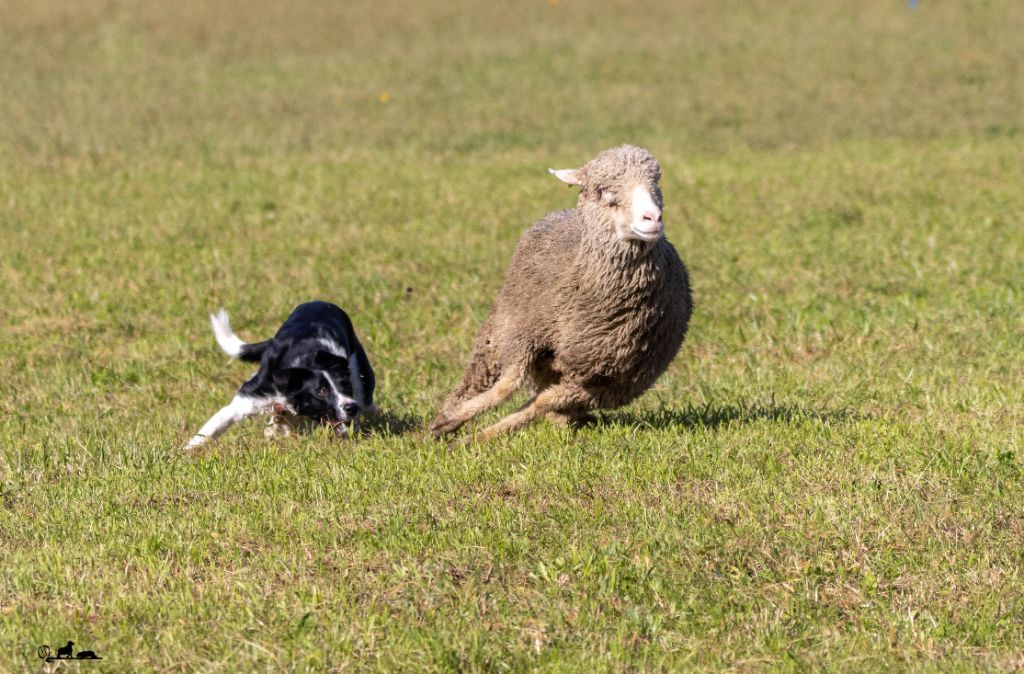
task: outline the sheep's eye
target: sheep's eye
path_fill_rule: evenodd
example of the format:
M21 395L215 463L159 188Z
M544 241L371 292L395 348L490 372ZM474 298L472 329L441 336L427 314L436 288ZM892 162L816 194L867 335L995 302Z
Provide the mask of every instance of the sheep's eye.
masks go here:
M599 199L605 204L610 206L614 206L618 204L618 200L613 192L605 190L599 192Z
M320 387L317 391L316 393L319 398L326 399L328 396L328 391L326 387Z

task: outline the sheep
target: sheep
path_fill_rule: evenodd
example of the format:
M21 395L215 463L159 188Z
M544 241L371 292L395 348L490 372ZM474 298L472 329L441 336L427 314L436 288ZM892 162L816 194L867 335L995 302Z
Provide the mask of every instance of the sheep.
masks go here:
M548 170L564 183L581 188L576 208L548 214L527 230L520 240L497 299L476 338L469 366L429 427L436 438L452 433L472 418L500 404L525 385L534 395L523 407L482 431L484 440L521 427L543 416L558 424L575 428L592 420L590 411L624 406L648 389L670 364L682 344L693 309L687 270L673 246L664 237L659 163L649 151L629 144L606 150L578 169Z

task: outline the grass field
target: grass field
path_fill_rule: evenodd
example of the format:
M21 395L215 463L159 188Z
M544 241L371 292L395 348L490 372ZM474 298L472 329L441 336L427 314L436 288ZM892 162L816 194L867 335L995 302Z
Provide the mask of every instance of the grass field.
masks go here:
M1024 657L1024 6L1011 2L905 3L550 0L512 3L111 1L11 0L0 6L0 596L0 671L46 671L35 648L71 640L105 659L64 669L83 672L384 671L1020 671ZM511 438L450 449L422 430L462 368L519 236L533 220L576 199L546 168L575 166L621 141L649 147L663 164L667 233L690 268L697 305L689 336L672 368L646 396L577 434L541 423ZM267 440L253 421L195 457L179 448L250 372L217 350L205 314L224 305L244 339L268 337L296 303L314 298L333 300L349 310L378 373L380 419L355 443L312 437Z

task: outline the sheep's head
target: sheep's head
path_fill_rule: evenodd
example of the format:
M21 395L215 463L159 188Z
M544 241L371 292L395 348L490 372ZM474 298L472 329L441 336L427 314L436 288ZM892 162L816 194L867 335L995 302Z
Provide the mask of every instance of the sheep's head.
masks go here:
M612 223L619 239L652 242L663 236L664 226L662 219L663 200L659 185L661 175L659 163L648 150L629 145L623 145L604 151L582 167L575 169L548 170L566 184L580 186L578 208L588 211L600 211L600 220Z

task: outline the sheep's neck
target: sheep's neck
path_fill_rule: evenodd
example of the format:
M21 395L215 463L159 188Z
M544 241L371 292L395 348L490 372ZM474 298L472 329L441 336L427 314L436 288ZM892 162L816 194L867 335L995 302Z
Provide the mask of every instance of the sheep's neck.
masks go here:
M661 257L657 252L658 242L646 242L635 240L620 240L609 223L607 227L601 227L598 232L591 228L585 228L580 245L577 268L588 271L584 278L589 278L593 284L589 292L595 294L606 294L619 298L624 288L631 294L645 294L644 290L655 293L662 284Z

